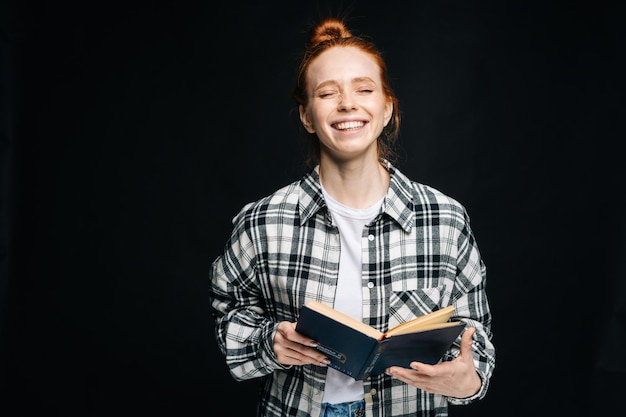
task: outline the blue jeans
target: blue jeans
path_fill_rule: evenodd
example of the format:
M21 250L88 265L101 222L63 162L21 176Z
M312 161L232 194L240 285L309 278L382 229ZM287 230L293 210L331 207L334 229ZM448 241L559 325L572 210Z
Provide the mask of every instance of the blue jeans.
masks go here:
M323 403L323 410L322 417L361 417L365 416L365 404L364 400L354 402L335 404Z

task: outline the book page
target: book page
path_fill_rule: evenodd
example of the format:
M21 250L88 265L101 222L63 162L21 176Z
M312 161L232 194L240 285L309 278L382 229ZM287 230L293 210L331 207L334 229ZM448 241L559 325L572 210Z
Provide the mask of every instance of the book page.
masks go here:
M397 336L403 334L416 333L437 328L443 328L457 325L462 322L458 321L453 321L451 322L437 323L433 323L424 325L420 325L415 328L408 327L404 327L398 331L394 331L391 335L389 332L385 333L385 338L389 338L393 336Z
M398 325L390 329L386 333L386 337L390 337L399 334L410 333L429 328L444 327L455 323L447 323L454 311L454 306L451 305L425 315L416 318L407 322Z

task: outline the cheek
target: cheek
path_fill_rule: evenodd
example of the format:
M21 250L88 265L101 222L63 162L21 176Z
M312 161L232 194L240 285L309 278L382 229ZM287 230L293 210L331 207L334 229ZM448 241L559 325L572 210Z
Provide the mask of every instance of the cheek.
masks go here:
M308 113L309 120L314 128L318 128L322 126L324 121L325 115L324 117L324 112L322 111L318 108L314 108Z

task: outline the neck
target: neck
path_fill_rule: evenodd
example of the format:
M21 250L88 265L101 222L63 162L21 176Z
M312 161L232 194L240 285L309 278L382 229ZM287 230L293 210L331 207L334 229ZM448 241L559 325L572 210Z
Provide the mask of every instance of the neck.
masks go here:
M329 161L321 160L319 168L319 172L320 180L326 191L334 199L342 204L353 208L362 209L369 207L381 199L387 192L389 185L389 173L381 164L378 160L372 161L349 164L335 164Z

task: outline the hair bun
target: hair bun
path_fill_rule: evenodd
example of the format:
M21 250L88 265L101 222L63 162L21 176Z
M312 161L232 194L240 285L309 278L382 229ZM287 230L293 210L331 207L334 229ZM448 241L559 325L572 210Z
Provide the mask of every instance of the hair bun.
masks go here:
M323 42L328 40L340 38L347 38L352 36L352 34L347 28L344 22L340 19L330 17L332 18L325 18L312 28L309 35L310 46L314 47Z

